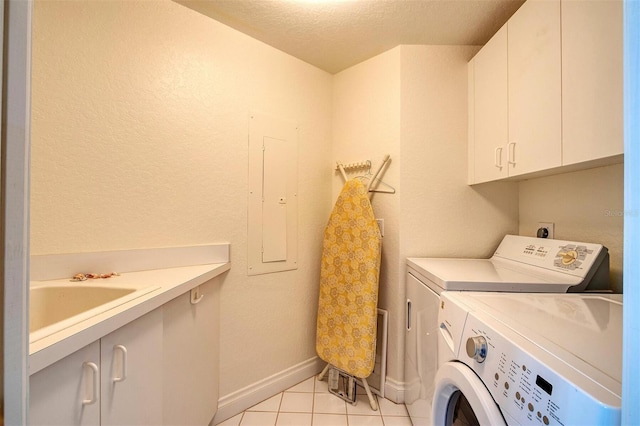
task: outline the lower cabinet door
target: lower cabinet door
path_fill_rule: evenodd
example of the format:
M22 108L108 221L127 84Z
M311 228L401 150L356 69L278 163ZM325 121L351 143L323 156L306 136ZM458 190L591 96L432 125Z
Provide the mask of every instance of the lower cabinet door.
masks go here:
M194 297L195 304L191 303L190 291L163 305L164 319L164 397L163 401L164 425L204 425L209 424L217 411L218 399L219 349L219 277L200 286Z
M100 425L100 342L96 341L40 371L30 376L29 424L34 425Z
M162 323L162 309L157 309L106 336L101 339L102 376L101 385L101 425L162 425Z

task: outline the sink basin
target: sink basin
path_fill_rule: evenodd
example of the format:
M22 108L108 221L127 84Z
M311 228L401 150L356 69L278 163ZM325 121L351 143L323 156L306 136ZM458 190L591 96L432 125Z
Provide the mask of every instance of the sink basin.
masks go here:
M149 287L141 289L90 285L74 283L70 285L59 285L36 287L30 288L30 307L29 311L30 317L30 343L36 341L108 310L116 307L159 288L157 287Z

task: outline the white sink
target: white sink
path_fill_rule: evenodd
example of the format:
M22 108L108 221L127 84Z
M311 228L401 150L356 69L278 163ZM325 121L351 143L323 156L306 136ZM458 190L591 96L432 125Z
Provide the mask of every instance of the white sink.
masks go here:
M142 289L108 286L97 286L83 282L75 283L34 287L30 288L30 307L29 311L30 317L30 343L34 342L66 328L135 299L159 288L160 287L147 287Z

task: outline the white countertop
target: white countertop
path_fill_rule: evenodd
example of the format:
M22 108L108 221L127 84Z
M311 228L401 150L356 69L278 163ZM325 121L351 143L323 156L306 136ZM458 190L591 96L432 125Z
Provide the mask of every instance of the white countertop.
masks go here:
M112 285L140 289L152 286L158 289L91 317L31 343L29 347L29 373L33 374L89 344L200 285L220 275L230 269L230 262L223 262L191 266L186 266L131 272L125 272L120 275L105 279L83 281L74 283L78 286L96 284L103 286ZM61 279L35 281L31 283L32 287L51 285L69 284L69 278Z

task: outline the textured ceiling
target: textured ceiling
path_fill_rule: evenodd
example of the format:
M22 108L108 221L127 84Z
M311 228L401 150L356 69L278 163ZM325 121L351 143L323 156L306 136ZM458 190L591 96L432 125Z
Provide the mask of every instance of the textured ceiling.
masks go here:
M338 72L401 44L460 45L483 45L507 20L525 0L287 0L175 0L177 2L331 73Z

